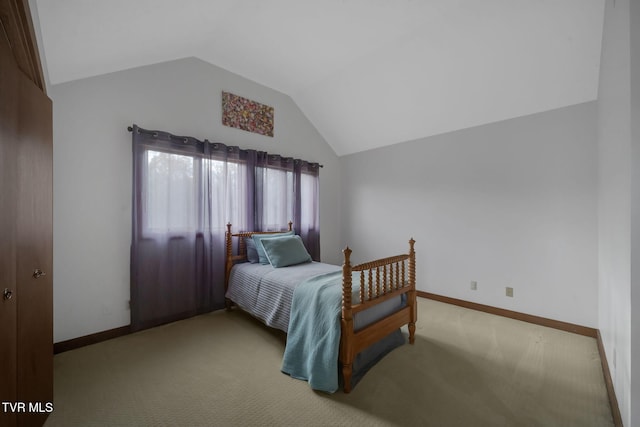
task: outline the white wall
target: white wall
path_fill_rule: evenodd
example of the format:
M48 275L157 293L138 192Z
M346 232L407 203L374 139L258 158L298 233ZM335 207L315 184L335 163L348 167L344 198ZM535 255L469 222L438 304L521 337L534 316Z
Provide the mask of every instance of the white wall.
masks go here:
M196 59L184 59L52 86L49 92L54 108L54 341L57 342L129 324L129 251L131 236L131 135L125 128L133 123L148 129L154 129L297 157L321 163L321 249L324 262L341 262L339 227L340 219L339 192L340 170L338 158L295 104L288 96ZM271 138L223 126L221 122L221 93L223 89L275 107L275 137Z
M406 242L412 235L416 240L418 289L429 292L591 327L597 327L597 258L595 101L561 109L454 132L342 157L343 193L343 241L351 246L357 261L406 250ZM514 287L514 298L505 297L506 286ZM470 290L470 281L478 281L478 291Z
M598 288L599 310L599 326L624 425L628 426L637 425L639 421L631 422L631 309L631 189L632 185L630 91L630 35L629 0L608 0L606 4L598 100L598 185L599 283Z
M630 377L631 387L628 400L630 416L630 420L626 425L640 425L640 398L640 2L635 1L630 4L630 53L631 59L630 63L631 107L631 144L632 174L631 179L632 183L631 204L631 249L632 253L631 260L631 348L629 358L631 364L630 369ZM630 402L636 402L633 406Z

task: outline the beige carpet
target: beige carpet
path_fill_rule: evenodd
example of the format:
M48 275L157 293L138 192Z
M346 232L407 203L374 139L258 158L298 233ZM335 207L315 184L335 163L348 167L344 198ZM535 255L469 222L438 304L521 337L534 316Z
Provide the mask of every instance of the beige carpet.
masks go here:
M350 394L337 393L333 395L313 392L305 382L292 379L279 372L285 339L283 334L265 327L242 312L216 312L56 355L54 360L55 382L54 409L45 426L342 426L527 426L600 427L613 425L595 339L419 298L419 319L415 346L405 345L389 354L369 372Z

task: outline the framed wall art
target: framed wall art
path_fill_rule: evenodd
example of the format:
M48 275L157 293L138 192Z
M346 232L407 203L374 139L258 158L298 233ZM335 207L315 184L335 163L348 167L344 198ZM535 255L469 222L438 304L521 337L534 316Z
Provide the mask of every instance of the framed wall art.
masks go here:
M223 125L236 128L270 137L274 137L274 108L228 92L222 91L222 121Z

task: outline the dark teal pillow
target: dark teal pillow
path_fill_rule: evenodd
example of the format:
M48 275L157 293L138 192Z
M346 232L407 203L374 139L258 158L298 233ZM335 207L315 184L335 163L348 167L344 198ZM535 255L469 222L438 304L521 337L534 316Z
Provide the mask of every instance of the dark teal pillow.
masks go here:
M254 241L257 253L258 253L259 263L264 264L269 264L269 261L263 249L262 240L272 239L275 238L294 235L294 231L288 231L288 232L268 234L253 234L252 237Z
M313 260L305 247L300 236L293 235L291 236L274 238L270 239L263 239L262 242L263 247L270 264L275 268L284 267L309 262Z

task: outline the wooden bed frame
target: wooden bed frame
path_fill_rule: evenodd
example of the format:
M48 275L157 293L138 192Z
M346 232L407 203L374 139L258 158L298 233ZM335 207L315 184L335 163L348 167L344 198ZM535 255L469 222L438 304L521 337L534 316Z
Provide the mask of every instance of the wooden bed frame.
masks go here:
M408 325L410 345L415 342L415 324L417 320L417 309L415 279L415 262L414 239L409 239L409 253L376 260L352 266L350 259L352 251L348 246L343 250L344 260L343 267L341 330L339 361L342 368L344 393L349 393L351 389L352 368L354 357L361 351L404 325ZM275 234L281 231L265 232L246 232L232 233L231 224L227 224L226 239L225 288L226 293L231 270L234 264L247 261L245 238L257 234ZM354 330L353 315L402 294L407 294L407 304L401 309L357 331ZM352 305L352 272L360 272L360 303ZM233 254L233 237L238 238L237 254ZM227 299L226 303L227 309L231 309L233 302ZM288 230L292 231L292 222L288 223Z

